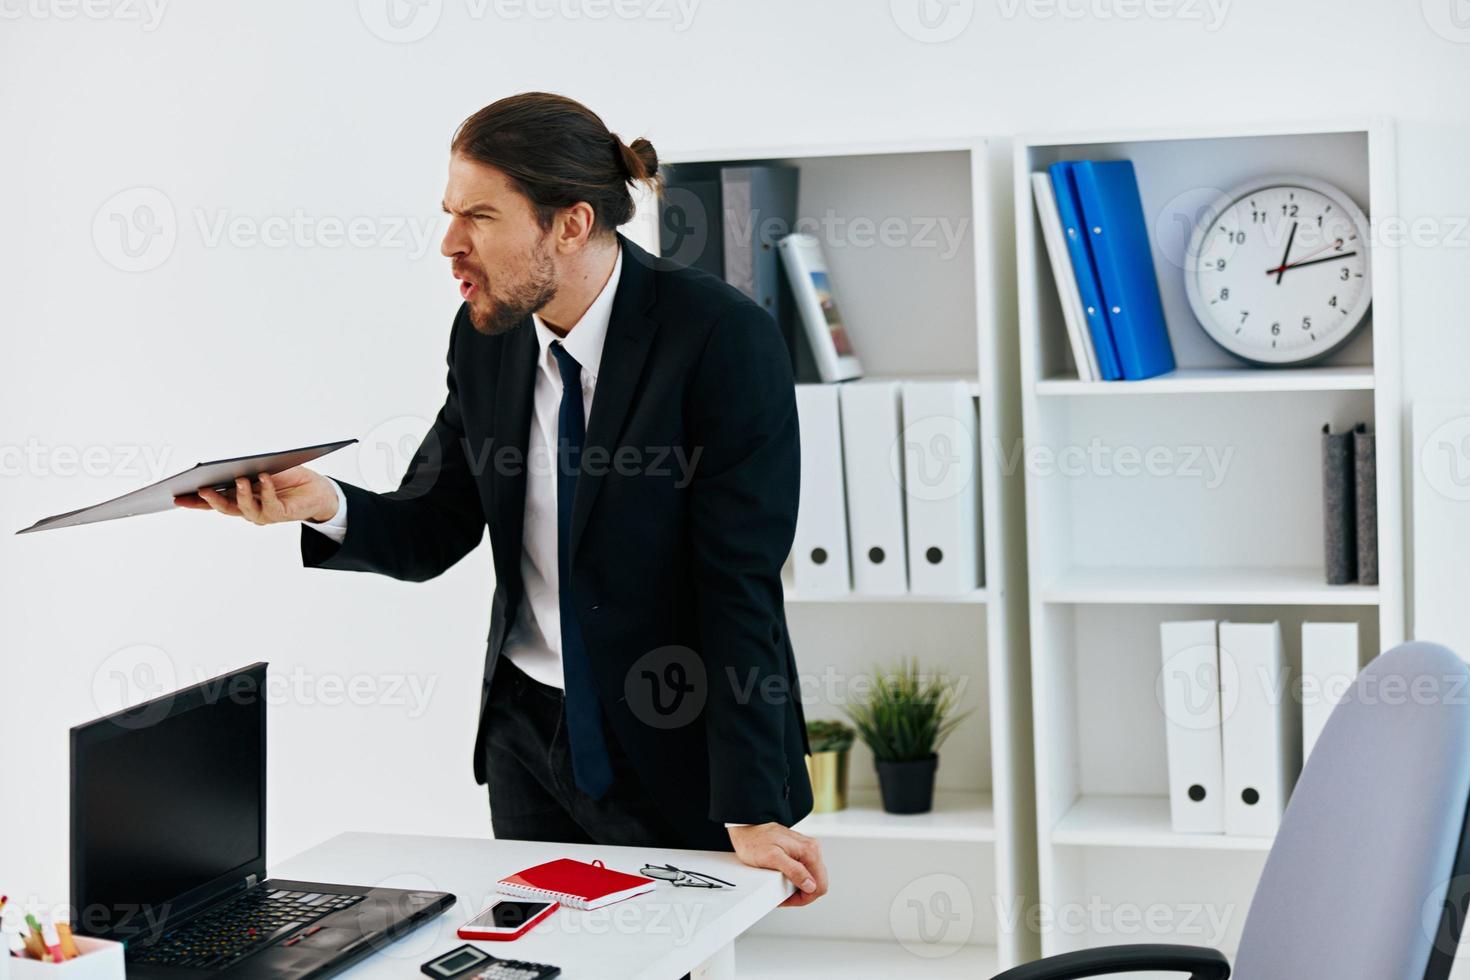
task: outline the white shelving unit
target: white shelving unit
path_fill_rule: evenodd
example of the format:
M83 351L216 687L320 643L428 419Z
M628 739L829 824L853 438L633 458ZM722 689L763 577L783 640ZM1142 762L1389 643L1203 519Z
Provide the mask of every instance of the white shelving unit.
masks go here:
M1354 584L1338 586L1324 585L1321 568L1309 566L1224 566L1218 567L1181 565L1176 567L1152 566L1104 566L1070 567L1061 571L1042 588L1043 601L1055 603L1116 603L1151 604L1175 602L1214 603L1224 605L1375 605L1379 603L1380 587Z
M1188 308L1179 256L1188 232L1159 219L1195 195L1273 172L1316 174L1347 190L1369 215L1395 214L1392 129L1379 121L1312 126L1028 137L1013 146L1023 430L1028 453L1025 475L1040 894L1051 926L1042 930L1046 955L1121 942L1174 942L1215 945L1233 955L1271 840L1176 834L1170 829L1163 715L1154 691L1159 662L1158 624L1165 619L1281 620L1288 662L1298 666L1302 621L1358 622L1364 659L1404 638L1404 590L1398 284L1395 253L1382 246L1371 253L1374 299L1370 326L1322 365L1267 371L1244 366L1211 343ZM1059 160L1127 158L1136 169L1177 370L1142 383L1078 381L1034 207L1029 174ZM1319 439L1327 422L1337 431L1356 422L1369 422L1377 437L1380 585L1324 585ZM1110 467L1093 455L1080 467L1057 464L1070 447L1163 451L1154 469Z
M955 604L968 605L980 605L989 601L989 592L984 588L952 595L902 595L883 597L882 602L903 605ZM816 594L808 595L792 589L786 593L786 604L859 604L873 601L873 597L855 594L837 595Z
M1126 384L1079 380L1075 377L1049 378L1036 382L1035 389L1037 396L1123 395L1214 393L1265 391L1303 391L1370 390L1374 387L1374 371L1370 365L1349 365L1300 368L1284 368L1271 371L1247 371L1231 367L1180 368L1165 375Z
M812 814L795 828L811 836L824 839L847 838L865 840L911 840L992 843L996 840L993 797L987 793L960 791L940 791L936 793L935 805L932 813L915 815L893 815L883 811L876 791L860 790L852 794L847 809L834 813Z
M958 596L787 596L788 616L809 718L839 718L852 683L909 655L962 681L969 716L941 750L936 805L930 815L896 816L882 812L870 753L859 743L851 759L852 801L846 812L810 816L799 828L821 840L833 882L832 894L809 908L777 911L738 946L741 977L807 976L818 971L853 977L923 975L975 977L1033 958L1040 947L1016 911L1035 902L1035 829L1020 478L1003 479L997 454L982 450L980 472L984 586ZM1009 236L995 233L990 211L986 144L968 140L832 146L777 146L665 152L670 165L767 162L800 167L799 219L816 223L842 316L869 377L968 380L978 409L980 445L986 449L1019 439L1019 397L1014 378L1014 333L999 329L994 265ZM898 237L868 233L897 223Z
M1161 796L1113 796L1093 795L1080 798L1060 819L1053 829L1050 839L1055 847L1132 847L1219 850L1269 851L1270 839L1237 837L1222 835L1185 835L1171 831L1168 800Z

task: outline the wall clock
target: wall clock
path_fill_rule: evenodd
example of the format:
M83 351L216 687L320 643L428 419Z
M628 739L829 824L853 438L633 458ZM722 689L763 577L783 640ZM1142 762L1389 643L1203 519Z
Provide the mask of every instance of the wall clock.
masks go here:
M1242 184L1216 198L1197 222L1186 255L1185 287L1192 310L1209 336L1224 349L1250 363L1266 366L1297 365L1319 360L1345 344L1363 323L1371 301L1368 220L1347 193L1325 181L1301 176L1268 176Z

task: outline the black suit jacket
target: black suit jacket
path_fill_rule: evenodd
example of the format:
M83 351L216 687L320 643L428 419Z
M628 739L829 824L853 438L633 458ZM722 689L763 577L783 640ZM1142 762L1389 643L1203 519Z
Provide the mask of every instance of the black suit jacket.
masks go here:
M572 517L572 588L605 718L645 785L683 839L670 845L729 849L724 822L792 824L810 811L811 794L804 763L806 735L779 574L794 536L799 480L798 428L788 351L772 318L718 278L659 260L620 236L623 258L588 426ZM350 521L341 546L304 527L301 548L307 566L375 572L417 582L437 576L477 546L488 524L496 574L474 759L476 781L484 783L482 741L496 720L484 711L491 679L524 590L520 574L527 453L537 344L530 318L502 336L479 335L462 306L449 341L447 399L396 492L377 494L343 483Z

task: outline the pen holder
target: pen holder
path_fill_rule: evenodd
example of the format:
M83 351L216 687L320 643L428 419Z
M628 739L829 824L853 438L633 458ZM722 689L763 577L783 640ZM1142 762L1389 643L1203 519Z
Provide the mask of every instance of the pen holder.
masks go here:
M76 935L75 940L80 955L60 964L6 955L0 958L0 980L125 980L124 951L122 943Z

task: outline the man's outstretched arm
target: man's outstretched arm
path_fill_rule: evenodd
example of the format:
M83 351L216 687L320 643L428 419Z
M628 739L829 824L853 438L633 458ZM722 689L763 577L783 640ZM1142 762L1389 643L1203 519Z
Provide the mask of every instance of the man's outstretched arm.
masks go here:
M214 511L262 525L296 521L304 522L301 547L306 566L374 572L417 582L439 575L475 547L483 536L485 521L468 455L453 370L454 340L451 336L446 401L414 455L398 489L382 495L327 477L301 466L273 476L262 474L255 483L241 477L230 495L207 489L174 501L180 506ZM324 534L310 528L312 523L341 523L346 517L347 533ZM347 514L341 514L340 504L345 500Z

